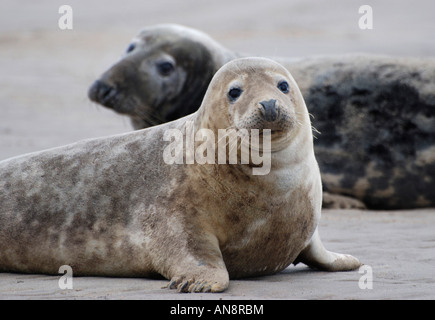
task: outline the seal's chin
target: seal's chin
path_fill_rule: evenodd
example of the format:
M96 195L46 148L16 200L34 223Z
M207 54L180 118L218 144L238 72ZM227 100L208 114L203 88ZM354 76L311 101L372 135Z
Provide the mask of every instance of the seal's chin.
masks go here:
M270 135L271 144L270 147L270 151L273 152L278 151L284 149L289 145L291 141L293 136L292 134L292 130L288 128L284 129L276 130L271 130Z

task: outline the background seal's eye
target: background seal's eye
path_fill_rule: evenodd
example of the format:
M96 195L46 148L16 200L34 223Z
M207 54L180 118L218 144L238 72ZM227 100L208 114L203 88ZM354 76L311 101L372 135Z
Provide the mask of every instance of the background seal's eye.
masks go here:
M284 93L288 93L289 91L289 85L287 81L282 81L278 84L278 88Z
M159 73L163 76L167 76L171 74L174 70L175 68L173 64L173 63L166 61L165 62L161 62L157 64L157 68Z
M129 45L126 51L126 53L129 53L135 49L136 45L133 43Z
M241 95L242 91L240 88L231 88L228 93L228 95L231 101L234 101Z

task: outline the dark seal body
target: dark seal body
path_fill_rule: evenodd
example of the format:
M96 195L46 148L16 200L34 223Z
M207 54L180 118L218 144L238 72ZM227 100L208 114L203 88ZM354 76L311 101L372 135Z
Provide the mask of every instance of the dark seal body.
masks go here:
M352 55L343 57L340 62L334 57L318 59L305 59L294 67L288 66L301 86L309 111L313 115L312 124L320 132L314 142L316 157L319 163L325 188L330 193L347 195L362 200L369 208L382 209L399 209L435 206L435 60L406 59L376 56L357 56Z

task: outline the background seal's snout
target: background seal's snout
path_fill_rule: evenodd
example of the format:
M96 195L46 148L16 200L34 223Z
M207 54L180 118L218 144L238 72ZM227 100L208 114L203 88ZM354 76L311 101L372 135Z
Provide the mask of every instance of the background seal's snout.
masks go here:
M116 90L115 88L100 80L96 80L92 85L89 90L88 92L88 96L91 100L95 102L100 103L108 107L112 107L111 106L110 102L116 94Z
M272 122L277 120L279 116L279 110L276 106L276 101L275 99L271 99L267 101L263 101L259 103L262 107L261 109L260 107L261 113L262 115L265 120L269 122Z

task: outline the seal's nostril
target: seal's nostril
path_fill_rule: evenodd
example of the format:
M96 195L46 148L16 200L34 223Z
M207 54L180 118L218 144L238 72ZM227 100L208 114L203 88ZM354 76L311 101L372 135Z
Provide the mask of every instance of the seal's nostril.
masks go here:
M114 89L114 88L104 84L100 88L99 93L98 95L101 101L103 101L107 99L110 94Z
M269 99L271 100L259 102L262 106L263 107L262 114L265 120L271 122L277 120L278 116L278 111L276 107L276 100L274 99Z

